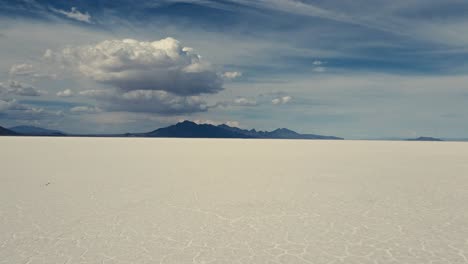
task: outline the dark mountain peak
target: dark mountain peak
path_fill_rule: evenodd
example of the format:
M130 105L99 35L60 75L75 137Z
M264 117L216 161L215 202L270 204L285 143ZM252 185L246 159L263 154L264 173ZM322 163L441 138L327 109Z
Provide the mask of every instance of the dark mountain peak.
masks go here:
M286 128L277 128L279 129L275 129L275 130L271 132L274 133L293 133L297 134L297 132L291 130Z
M284 128L279 128L271 132L266 132L270 137L283 138L295 138L300 137L300 133L299 135L297 132Z
M218 127L223 128L234 128L232 127L231 127L225 124L220 124L222 125L218 125Z
M190 125L194 126L198 125L197 123L187 120L183 120L185 121L182 121L176 124L177 125Z
M184 128L182 127L194 127L198 126L198 124L194 122L186 120L179 122L173 126Z
M126 136L159 137L169 137L192 138L252 138L275 139L343 139L335 137L316 135L303 135L286 128L280 128L271 132L265 131L257 131L254 129L248 130L230 126L225 124L218 125L204 124L198 124L191 121L185 120L174 125L158 129L148 133L130 134Z
M274 130L271 132L280 131L284 131L289 129L283 128L278 128Z
M226 126L216 126L209 124L197 124L191 121L187 121L180 122L175 125L170 126L163 128L158 129L148 133L139 134L143 136L156 137L169 137L192 138L251 138L251 136L244 134L241 129L233 128Z
M16 135L18 134L13 131L0 126L0 136L7 136L12 135Z
M172 126L177 127L181 129L185 129L192 128L199 126L197 123L191 121L185 120L183 121L178 123Z

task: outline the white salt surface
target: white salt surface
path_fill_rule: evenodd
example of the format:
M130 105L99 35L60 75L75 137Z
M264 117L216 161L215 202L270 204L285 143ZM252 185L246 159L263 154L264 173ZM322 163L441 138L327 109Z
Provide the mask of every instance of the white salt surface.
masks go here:
M0 143L0 263L278 263L468 263L468 143L422 142L311 141L277 140L135 139L87 138L51 138L1 137Z

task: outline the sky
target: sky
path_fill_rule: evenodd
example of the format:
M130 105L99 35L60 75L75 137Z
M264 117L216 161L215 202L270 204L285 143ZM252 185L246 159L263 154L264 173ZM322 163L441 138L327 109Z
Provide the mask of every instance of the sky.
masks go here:
M446 138L468 138L468 2L464 0L339 0L150 0L146 1L62 0L0 0L0 126L32 125L74 133L103 133L146 132L184 120L266 130L286 127L299 132L338 136L353 139L404 138L427 136Z

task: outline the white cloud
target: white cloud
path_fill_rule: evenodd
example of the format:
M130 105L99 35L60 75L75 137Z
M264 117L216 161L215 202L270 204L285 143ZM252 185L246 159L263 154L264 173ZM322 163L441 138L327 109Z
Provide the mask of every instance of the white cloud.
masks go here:
M313 71L318 73L322 73L326 71L327 70L326 67L322 66L326 63L325 62L318 60L316 60L312 62L313 67L312 70Z
M162 91L184 96L206 93L215 93L222 90L223 81L210 64L204 60L190 48L184 47L174 38L166 38L158 41L147 42L130 39L118 40L108 40L92 45L65 48L58 52L47 50L44 56L47 60L57 63L63 67L72 69L82 76L103 83L112 85L123 91L147 90Z
M254 99L243 97L239 97L233 100L234 105L245 106L255 106L257 105L257 101Z
M94 98L104 103L107 110L116 111L141 112L154 113L169 115L181 114L208 111L208 107L205 101L198 96L178 96L164 91L142 90L135 90L127 92L122 92L118 90L88 90L80 92L81 95Z
M196 119L198 120L193 120L194 123L201 124L208 124L215 125L215 126L223 124L233 127L240 127L240 122L236 121L225 121L221 122L217 121L201 119ZM184 121L183 119L180 119L179 122Z
M232 80L242 77L242 72L232 71L234 72L224 72L222 76L223 76L223 78L228 80Z
M315 66L319 66L323 64L323 62L319 60L315 60L315 62L314 60L312 64Z
M312 3L308 3L304 1L292 0L264 0L260 1L242 0L234 0L234 2L245 5L254 7L274 10L278 10L282 12L286 12L294 14L321 18L335 21L359 25L364 26L371 28L381 28L381 25L369 25L365 19L361 19L347 14L343 12L340 12L323 8L317 5Z
M237 98L230 100L222 100L215 103L214 105L210 106L210 108L220 107L223 108L234 106L243 106L247 107L258 106L259 104L255 98L249 97L237 97Z
M240 122L236 121L226 121L225 124L232 127L240 127Z
M64 15L69 18L72 19L82 22L88 23L92 23L90 14L87 12L83 13L79 11L76 7L72 7L70 11L61 10L59 9L51 8L51 10L57 13Z
M285 104L289 103L292 99L292 97L290 96L285 96L277 98L276 98L272 100L272 104L276 105Z
M56 96L57 95L59 97L70 97L74 95L73 91L69 90L71 89L67 89L62 91L57 92Z
M30 85L19 82L17 81L11 80L7 83L0 83L0 94L9 94L23 96L39 96L45 93L44 91L41 91Z
M103 111L98 107L94 106L95 107L85 106L77 106L70 109L70 111L74 113L98 113Z
M32 64L29 64L25 63L23 64L17 64L13 65L10 69L9 74L13 76L18 75L18 76L27 75L33 74L35 72Z
M57 79L57 74L48 72L48 69L40 68L40 67L36 67L32 64L26 63L22 63L20 64L14 64L14 65L10 67L9 73L10 77L25 77L40 78ZM42 65L40 66L44 66L46 65Z
M314 67L312 70L315 72L321 73L326 71L326 68L325 67L317 66L319 67Z

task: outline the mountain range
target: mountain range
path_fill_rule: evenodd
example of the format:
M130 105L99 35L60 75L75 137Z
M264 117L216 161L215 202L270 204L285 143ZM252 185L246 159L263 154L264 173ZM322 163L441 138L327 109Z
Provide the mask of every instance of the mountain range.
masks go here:
M277 129L273 131L256 131L255 129L247 130L222 124L224 125L199 124L189 121L184 121L174 125L145 133L127 133L126 136L143 137L169 137L192 138L249 138L272 139L318 139L339 140L344 138L311 134L300 134L294 131L284 128Z
M271 131L258 131L254 129L242 129L237 127L233 127L223 124L219 125L205 124L199 124L189 121L183 121L173 125L157 129L149 132L139 133L111 134L69 134L58 130L54 130L31 126L17 126L8 128L0 127L0 136L61 136L94 137L156 137L179 138L234 138L257 139L305 139L338 140L342 140L343 138L332 136L328 136L312 134L301 134L286 128L281 128ZM426 141L468 141L465 139L452 140L424 136L422 137L407 139L401 139L395 138L386 140Z
M407 141L443 141L442 139L431 137L422 136L420 137L411 139L407 139Z
M310 134L301 134L285 128L281 128L271 131L258 131L254 129L248 130L226 125L199 124L189 121L183 121L171 126L160 128L150 132L142 133L108 134L89 134L85 135L69 134L56 130L47 129L31 126L18 126L7 129L2 128L0 135L44 136L81 136L104 137L160 137L183 138L237 138L280 139L314 139L337 140L344 139L339 137Z

